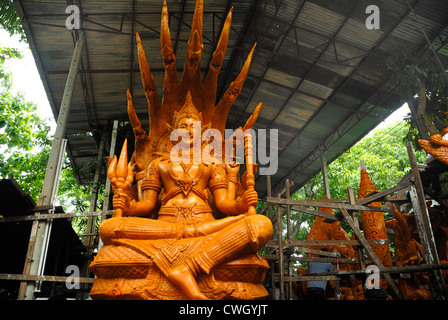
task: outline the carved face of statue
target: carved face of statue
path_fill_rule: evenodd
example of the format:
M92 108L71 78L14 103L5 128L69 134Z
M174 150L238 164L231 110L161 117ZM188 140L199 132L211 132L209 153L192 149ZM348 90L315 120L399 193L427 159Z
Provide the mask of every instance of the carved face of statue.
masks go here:
M177 128L175 129L182 129L187 131L189 135L190 136L182 138L182 143L192 146L193 144L195 131L194 122L199 121L201 120L195 118L195 117L188 116L180 119L177 123Z

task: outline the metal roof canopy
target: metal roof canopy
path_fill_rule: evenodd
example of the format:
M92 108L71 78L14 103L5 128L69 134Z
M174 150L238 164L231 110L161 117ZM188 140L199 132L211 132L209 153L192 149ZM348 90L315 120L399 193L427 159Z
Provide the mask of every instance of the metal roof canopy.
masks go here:
M294 182L293 192L301 187L321 170L322 156L329 163L346 151L401 105L400 97L395 93L385 61L388 56L399 53L404 46L419 56L432 54L424 35L418 26L422 26L445 65L448 55L443 47L448 39L448 2L444 0L403 0L398 1L374 0L234 0L205 0L204 7L202 68L204 76L227 14L234 5L233 18L228 47L218 84L218 100L236 77L253 43L258 42L250 71L240 94L230 111L226 127L234 129L244 124L259 101L264 103L254 129L278 129L278 172L271 177L274 195L283 188L286 178ZM80 183L93 181L95 163L102 134L109 134L112 120L128 121L125 90L130 89L134 100L134 105L144 128L148 128L147 104L141 83L135 44L135 32L139 32L160 95L163 87L164 71L160 51L159 36L162 0L119 0L115 1L87 0L64 1L50 0L14 0L19 13L54 115L57 119L77 33L66 28L66 7L72 3L81 9L82 25L86 38L66 132L68 154ZM167 0L171 34L179 72L183 67L195 1ZM380 10L380 30L370 30L365 27L366 9L370 5L377 5ZM261 198L267 193L265 176L257 176L256 187ZM132 133L122 131L121 138ZM413 15L407 1L417 16Z

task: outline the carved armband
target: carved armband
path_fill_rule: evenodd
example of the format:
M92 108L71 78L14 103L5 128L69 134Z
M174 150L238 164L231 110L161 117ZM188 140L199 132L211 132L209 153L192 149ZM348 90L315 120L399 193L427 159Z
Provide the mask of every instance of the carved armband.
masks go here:
M159 180L148 178L144 178L143 181L142 186L142 190L155 190L156 192L160 192L162 187L161 181Z
M209 183L209 187L210 191L212 191L216 189L222 188L226 188L226 190L228 186L227 181L226 179L217 179L215 180L210 180Z
M235 184L236 185L238 184L238 180L237 176L232 175L228 175L227 178L228 182L231 182Z
M213 169L212 170L211 177L208 184L210 191L221 188L226 188L226 190L228 186L228 182L226 177L225 172L221 165L215 165Z
M162 185L159 173L157 169L157 163L153 161L150 165L149 168L147 176L143 179L142 186L142 190L156 190L154 191L159 192L161 191Z

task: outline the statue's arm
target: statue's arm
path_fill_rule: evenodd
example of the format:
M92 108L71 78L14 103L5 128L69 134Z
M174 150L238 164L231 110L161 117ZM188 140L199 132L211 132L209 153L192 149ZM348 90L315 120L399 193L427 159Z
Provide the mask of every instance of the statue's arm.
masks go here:
M229 215L234 215L241 214L247 212L249 206L257 204L258 200L258 196L255 190L246 190L241 198L237 199L233 199L229 198L228 188L228 184L225 172L221 165L215 165L212 169L211 176L209 183L209 189L211 190L214 200L215 205L218 210L224 214Z
M156 206L159 194L161 190L162 186L159 169L159 160L155 159L157 160L152 161L148 168L146 177L143 179L142 186L142 191L143 199L139 201L131 201L129 210L128 215L139 216L145 216L152 212Z
M240 164L235 161L233 163L225 165L228 184L228 195L229 199L234 200L237 198L238 178L237 176L240 168Z

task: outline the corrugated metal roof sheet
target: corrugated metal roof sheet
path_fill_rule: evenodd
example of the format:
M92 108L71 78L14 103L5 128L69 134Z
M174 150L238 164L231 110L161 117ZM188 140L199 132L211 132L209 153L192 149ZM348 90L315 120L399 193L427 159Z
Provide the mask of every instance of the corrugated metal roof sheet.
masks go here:
M274 1L238 0L232 1L204 0L204 48L201 65L205 72L228 10L234 6L233 17L228 49L219 80L218 93L222 94L237 75L253 43L258 42L251 68L243 90L229 113L227 128L234 128L243 125L258 102L263 101L264 105L254 128L274 128L279 130L279 170L272 178L274 193L283 188L285 179L295 180L294 189L299 188L319 171L322 156L330 162L349 148L400 105L400 99L391 89L385 60L404 46L421 54L429 51L425 38L405 1L355 0L292 0ZM91 180L101 134L109 134L110 122L114 120L127 121L125 92L128 87L133 91L134 105L144 127L148 127L146 102L141 86L133 31L139 31L160 95L163 87L164 72L160 52L159 35L162 0L127 0L115 1L93 0L73 0L82 9L86 39L80 76L75 89L67 131L69 156L83 183ZM74 33L65 28L65 9L67 5L65 1L15 0L55 116L57 116L74 45ZM447 38L448 2L444 0L409 0L418 20L444 61L448 60ZM171 34L177 58L177 67L180 73L185 60L186 44L189 36L194 0L168 0ZM365 27L366 7L373 4L380 8L380 30L370 30ZM266 178L258 175L256 187L262 197L266 195ZM124 126L119 135L119 140L130 134L128 126Z

